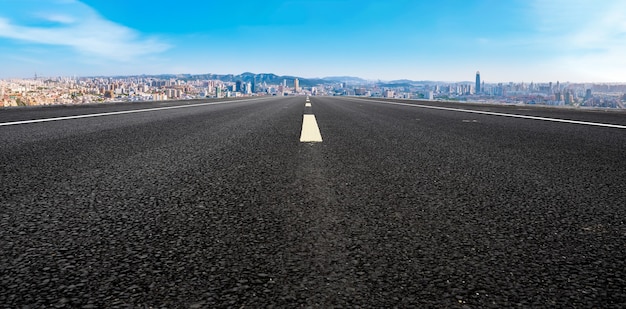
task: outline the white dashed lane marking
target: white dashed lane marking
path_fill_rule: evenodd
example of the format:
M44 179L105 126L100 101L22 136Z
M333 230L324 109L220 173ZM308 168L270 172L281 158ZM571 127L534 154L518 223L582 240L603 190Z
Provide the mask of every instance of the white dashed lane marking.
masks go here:
M300 142L322 142L322 138L315 116L311 114L304 114L303 117L303 121L301 133Z
M309 109L304 116L303 114L303 120L301 133L300 142L322 142L322 137L315 117ZM307 108L311 108L311 102L307 96L305 106Z

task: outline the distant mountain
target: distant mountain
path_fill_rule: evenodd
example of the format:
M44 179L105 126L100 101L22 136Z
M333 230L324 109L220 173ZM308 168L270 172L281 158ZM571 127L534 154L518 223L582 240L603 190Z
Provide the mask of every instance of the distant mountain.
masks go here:
M392 82L384 83L378 83L376 84L380 87L393 88L399 88L403 87L405 88L413 86L413 84L411 83L405 83L393 81Z
M388 81L385 83L392 84L410 84L414 85L418 84L423 85L437 84L441 84L442 82L437 81L433 81L425 80L417 81L405 79L399 79L401 80L396 80Z
M281 84L286 80L287 85L293 87L294 81L298 77L300 87L309 87L329 83L325 80L316 78L311 79L293 76L281 76L271 73L263 73L257 74L249 72L245 72L237 75L229 74L188 74L166 75L159 75L160 78L176 78L184 80L194 80L198 79L205 80L219 80L225 82L235 82L240 81L260 84L264 83L278 85L276 84Z
M395 80L389 81L386 83L393 84L412 84L421 83L416 81L405 79L401 79L399 80Z
M344 82L351 86L364 85L377 85L381 87L387 87L391 88L398 87L408 87L420 85L431 85L445 83L473 83L470 81L450 82L432 81L423 80L417 81L405 79L393 80L389 81L385 80L374 81L352 76L332 76L321 78L307 78L292 76L281 76L271 73L258 73L245 72L237 75L231 74L176 74L138 75L142 77L154 77L162 79L171 79L173 78L183 80L220 80L224 82L234 82L238 81L247 82L255 82L259 84L265 83L273 85L280 85L285 79L288 86L292 87L294 83L295 78L298 78L300 86L305 87L311 87L319 85ZM130 77L128 76L111 76L118 78Z
M354 84L359 84L368 83L368 81L364 79L358 77L344 76L332 76L328 77L325 77L321 79L328 81L343 82Z

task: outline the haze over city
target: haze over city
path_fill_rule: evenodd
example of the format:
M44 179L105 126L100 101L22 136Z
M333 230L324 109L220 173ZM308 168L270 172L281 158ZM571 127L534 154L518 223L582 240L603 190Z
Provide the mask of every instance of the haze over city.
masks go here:
M626 44L623 39L626 29L626 2L620 1L411 1L237 1L187 1L175 4L163 1L92 1L57 0L44 2L35 0L4 1L0 19L0 78L43 76L87 76L177 73L220 73L263 72L308 77L347 75L373 80L411 79L415 80L472 81L472 73L479 69L487 82L531 82L564 81L575 82L624 82Z

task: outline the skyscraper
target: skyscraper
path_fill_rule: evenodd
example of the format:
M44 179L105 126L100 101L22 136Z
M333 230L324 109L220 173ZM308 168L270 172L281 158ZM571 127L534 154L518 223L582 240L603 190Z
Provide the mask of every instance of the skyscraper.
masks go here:
M294 81L294 86L295 92L299 92L300 91L299 82L298 78L295 78Z
M477 94L481 92L481 88L480 73L478 70L476 73L476 83L475 87L476 91Z

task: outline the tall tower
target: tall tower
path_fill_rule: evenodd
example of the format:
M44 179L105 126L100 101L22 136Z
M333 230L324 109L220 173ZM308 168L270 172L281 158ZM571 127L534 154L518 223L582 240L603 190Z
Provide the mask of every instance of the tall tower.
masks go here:
M481 88L480 73L478 70L476 73L476 83L475 87L476 91L477 94L481 92Z
M294 80L294 86L295 92L299 92L300 91L299 84L299 80L300 79L296 78Z

